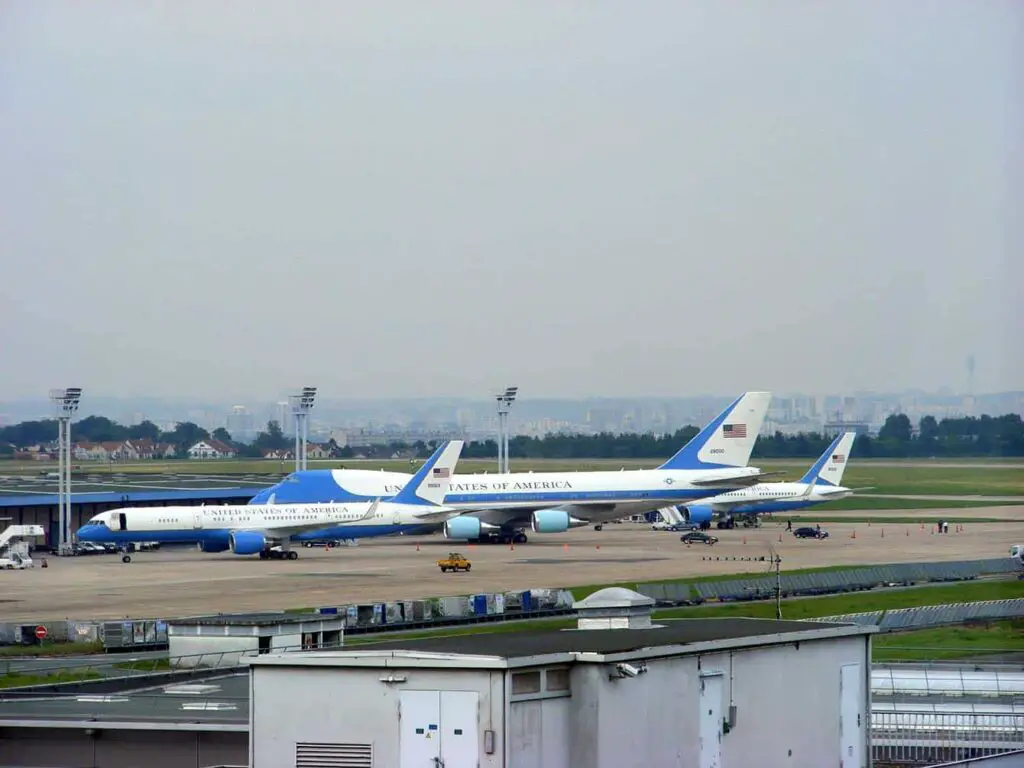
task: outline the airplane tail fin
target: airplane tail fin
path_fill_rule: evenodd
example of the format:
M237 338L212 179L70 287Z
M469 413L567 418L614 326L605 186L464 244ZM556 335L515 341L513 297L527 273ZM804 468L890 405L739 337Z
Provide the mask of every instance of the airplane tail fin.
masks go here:
M441 506L448 491L451 477L464 445L461 439L447 442L437 449L412 478L388 501L395 503L423 506Z
M817 485L824 485L839 486L841 482L853 443L856 436L856 432L846 432L838 436L826 450L810 468L799 481L810 486Z
M659 468L669 470L730 468L747 466L756 440L764 421L771 399L771 392L747 392L735 401Z

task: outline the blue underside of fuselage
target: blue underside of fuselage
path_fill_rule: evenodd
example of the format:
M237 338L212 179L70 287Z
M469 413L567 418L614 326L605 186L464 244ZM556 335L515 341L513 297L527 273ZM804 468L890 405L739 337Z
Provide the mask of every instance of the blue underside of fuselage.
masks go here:
M757 503L747 504L731 508L727 514L770 513L802 509L824 503L821 499L817 501L769 501Z
M155 531L113 531L100 526L87 526L80 529L76 535L80 541L117 544L133 542L151 542L192 544L207 543L215 545L226 544L233 529L186 529ZM366 538L404 533L412 533L428 530L433 526L421 525L384 525L364 526L350 525L306 531L292 535L288 539L295 542Z

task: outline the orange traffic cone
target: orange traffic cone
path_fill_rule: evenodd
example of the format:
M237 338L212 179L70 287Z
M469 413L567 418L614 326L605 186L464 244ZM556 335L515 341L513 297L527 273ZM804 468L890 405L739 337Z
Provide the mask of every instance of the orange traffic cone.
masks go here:
M601 546L600 544L597 544L596 547L597 550L600 550Z
M563 549L564 551L568 551L569 547L568 543L564 543L563 545Z

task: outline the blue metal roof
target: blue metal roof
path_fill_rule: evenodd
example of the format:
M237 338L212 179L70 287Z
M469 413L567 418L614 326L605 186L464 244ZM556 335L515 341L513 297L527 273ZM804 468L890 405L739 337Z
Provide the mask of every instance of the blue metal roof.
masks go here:
M129 503L151 502L216 500L230 500L245 503L264 488L237 487L235 488L221 488L177 490L137 491L127 490L120 492L86 493L71 493L71 504L123 504L126 498ZM0 507L57 506L59 498L57 494L42 494L38 495L0 495Z

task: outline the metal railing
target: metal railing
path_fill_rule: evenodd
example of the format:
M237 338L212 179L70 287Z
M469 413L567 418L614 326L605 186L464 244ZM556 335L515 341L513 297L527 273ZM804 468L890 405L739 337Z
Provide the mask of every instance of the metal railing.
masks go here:
M940 705L894 705L874 704L872 708L870 723L870 742L875 763L896 763L910 765L930 765L938 762L999 754L1019 749L1024 741L1024 708L1015 708L1011 705L996 706L960 705L972 709L953 712L943 711Z
M991 699L1010 698L1024 700L1024 673L1019 665L987 665L983 668L966 667L959 664L930 663L926 664L908 662L900 664L872 664L871 679L872 696L878 698L898 697L902 698L937 697L952 699L964 699L968 698Z

